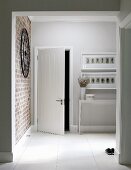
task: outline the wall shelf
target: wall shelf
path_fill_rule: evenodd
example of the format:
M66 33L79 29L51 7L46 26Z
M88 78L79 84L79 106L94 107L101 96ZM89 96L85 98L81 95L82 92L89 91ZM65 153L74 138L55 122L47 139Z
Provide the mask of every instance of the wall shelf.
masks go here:
M81 72L116 72L116 68L83 68L82 67Z
M96 87L92 88L94 87L88 88L88 87L85 89L90 90L116 90L116 88L112 87Z

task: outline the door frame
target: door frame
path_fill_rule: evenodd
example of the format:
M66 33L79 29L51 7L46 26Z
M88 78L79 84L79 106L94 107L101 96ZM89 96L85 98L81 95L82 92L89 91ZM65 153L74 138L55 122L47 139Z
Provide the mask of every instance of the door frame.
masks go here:
M69 77L70 81L69 88L70 93L69 96L70 94L69 107L70 105L69 112L69 127L71 130L71 125L73 125L73 47L71 46L36 46L34 49L34 55L33 59L34 67L34 74L32 74L32 83L33 87L32 85L33 90L32 91L33 103L32 107L33 105L33 112L34 128L33 128L36 132L38 129L37 130L38 124L38 120L37 103L37 99L38 95L37 92L38 84L37 86L38 78L38 52L40 49L55 48L64 48L65 50L69 50L70 52L70 63L69 67L70 71L70 79Z
M125 30L130 28L131 30L131 13L129 13L123 20L118 22L118 37L119 41L118 48L119 67L118 66L119 83L119 88L118 95L119 93L118 100L117 98L119 104L118 105L119 108L118 113L119 114L117 118L118 121L117 126L118 129L116 139L117 145L118 149L116 153L117 155L117 159L120 164L130 164L130 162L125 162L123 155L124 153L123 149L125 144L125 140L123 136L124 132L125 128L124 127L126 123L125 119L125 115L122 112L122 108L121 104L122 100L122 67L123 69L122 64L122 60L124 48L123 42L121 38L122 38L122 34L124 38L125 36Z

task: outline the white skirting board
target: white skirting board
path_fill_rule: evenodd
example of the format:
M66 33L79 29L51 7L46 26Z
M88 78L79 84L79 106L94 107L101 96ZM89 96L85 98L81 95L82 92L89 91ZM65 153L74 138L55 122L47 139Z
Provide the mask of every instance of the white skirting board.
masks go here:
M37 126L36 125L32 125L31 128L31 132L37 132Z
M14 161L13 160L13 153L11 152L0 152L0 163L5 163Z
M120 164L120 154L117 148L115 148L114 157L118 164L119 162Z
M104 133L105 132L109 133L113 132L112 133L116 131L116 126L81 126L81 132L97 132L101 133L99 132ZM71 125L70 128L70 132L73 133L77 133L78 131L78 126L76 125Z
M23 151L23 149L26 145L29 140L29 137L32 130L32 126L29 127L29 128L25 133L18 143L15 145L14 150L13 152L0 152L0 163L4 163L11 162L15 160L16 160L17 157L17 160Z
M23 136L15 146L13 154L13 162L15 159L15 162L18 158L19 160L19 158L23 152L25 147L26 147L28 143L30 140L30 135L32 131L32 126L30 126L28 130L27 130Z

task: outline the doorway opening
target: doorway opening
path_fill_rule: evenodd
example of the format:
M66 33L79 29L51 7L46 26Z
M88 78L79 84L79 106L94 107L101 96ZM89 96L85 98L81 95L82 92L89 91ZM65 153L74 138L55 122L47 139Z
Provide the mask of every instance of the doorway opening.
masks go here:
M73 69L69 68L71 67L70 64L73 65L72 62L73 64L72 54L72 50L65 48L65 108L64 112L65 116L64 125L64 131L68 131L70 130L74 132L77 132L77 125L74 125L73 119L74 118L74 121L77 121L77 117L73 117L73 105L72 101L73 95ZM38 49L42 48L41 46L40 48L35 46L35 54L34 61L32 63L34 62L34 75L32 75L32 77L34 76L33 82L32 82L34 90L33 96L34 96L33 100L34 105L33 106L34 114L33 119L36 130L37 125L38 121L37 123L37 80L36 82L37 78L37 55ZM86 127L84 128L88 128L90 127ZM94 90L93 88L92 92ZM75 107L74 110L76 109ZM101 126L100 127L101 129Z
M70 78L70 66L69 68L70 62L70 51L69 50L65 50L65 111L64 109L65 120L64 125L65 123L65 131L69 131L70 130L69 127L69 108L70 110L69 102L70 98L69 100L70 92L69 88L70 80L69 82Z

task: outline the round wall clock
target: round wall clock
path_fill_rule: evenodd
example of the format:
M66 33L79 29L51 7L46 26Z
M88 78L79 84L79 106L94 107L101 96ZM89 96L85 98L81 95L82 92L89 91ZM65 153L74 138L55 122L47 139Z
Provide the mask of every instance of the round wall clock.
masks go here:
M28 33L26 29L24 27L21 32L21 36L20 49L21 64L22 73L25 78L27 78L29 73L30 61L30 46Z

